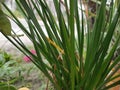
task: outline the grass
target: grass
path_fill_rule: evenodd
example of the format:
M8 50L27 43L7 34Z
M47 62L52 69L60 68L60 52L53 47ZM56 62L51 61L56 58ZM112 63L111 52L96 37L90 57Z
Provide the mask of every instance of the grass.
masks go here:
M120 36L119 36L114 45L110 50L109 52L108 52L112 37L113 37L113 33L115 30L120 14L120 5L117 9L115 16L111 15L111 16L107 22L105 17L106 13L106 0L102 0L101 4L97 13L95 21L93 28L88 27L87 42L85 54L85 59L84 56L84 45L86 44L85 39L85 35L84 37L85 31L84 16L84 12L81 12L81 16L79 16L78 1L76 0L75 1L71 0L69 4L66 0L65 1L67 18L67 21L65 21L63 14L61 10L61 2L57 0L53 0L54 5L56 10L58 23L55 19L46 2L46 0L36 0L38 1L31 0L33 5L35 9L31 8L31 3L24 1L26 0L16 0L16 2L20 8L28 25L28 30L23 23L20 23L19 19L15 16L9 8L3 3L4 7L8 10L16 24L19 26L32 42L34 46L35 52L36 50L36 55L32 54L28 48L26 46L21 40L19 37L15 38L13 37L12 39L5 34L3 33L4 36L10 41L22 52L26 55L31 56L31 60L46 76L51 82L57 90L80 90L78 89L85 90L101 90L101 89L105 90L114 86L118 85L120 81L118 81L108 86L105 85L108 83L113 79L114 72L112 72L112 75L110 74L112 69L116 66L119 61L120 57L116 58L116 59L112 65L110 63L112 62L111 58L113 55L117 47ZM48 36L45 35L44 30L39 23L35 13L34 9L36 10L44 24L48 34ZM75 24L77 28L78 42L77 44L75 41ZM49 64L44 63L43 55L44 56ZM116 67L115 72L120 68L120 67ZM82 3L80 0L81 8L82 10ZM80 17L82 17L82 21L81 22ZM93 30L90 32L91 28ZM67 11L68 9L69 11L68 13ZM5 16L3 12L3 16ZM104 35L105 33L105 37L103 37ZM50 73L51 71L52 75ZM110 11L111 13L111 8ZM60 51L62 50L63 52ZM76 53L77 50L77 55Z

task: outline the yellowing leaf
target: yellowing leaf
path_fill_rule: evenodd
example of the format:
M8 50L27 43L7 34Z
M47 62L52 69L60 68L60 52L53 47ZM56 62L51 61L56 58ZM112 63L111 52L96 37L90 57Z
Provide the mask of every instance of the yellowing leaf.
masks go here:
M47 38L48 42L61 52L61 54L64 54L64 50L63 50L54 42L49 38Z
M1 32L6 35L11 35L11 29L12 31L11 26L11 25L10 21L7 17L3 12L4 11L0 10L0 32Z

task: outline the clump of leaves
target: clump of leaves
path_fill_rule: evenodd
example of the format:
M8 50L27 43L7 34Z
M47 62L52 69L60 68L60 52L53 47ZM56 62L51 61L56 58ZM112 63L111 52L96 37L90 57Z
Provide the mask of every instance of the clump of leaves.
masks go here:
M12 85L5 84L0 82L0 90L18 90Z
M18 65L17 67L17 61L12 60L12 57L8 54L6 52L2 52L1 50L0 55L0 82L9 82L13 83L18 79L19 75L19 73L17 76L17 72L18 74L21 69Z
M28 28L25 27L20 21L4 3L2 3L4 7L8 10L12 17L11 19L18 25L25 34L32 42L36 51L36 55L32 54L26 46L21 40L19 37L14 37L12 38L8 36L3 32L2 32L5 37L10 41L22 52L26 55L32 57L31 60L45 75L52 83L54 86L56 90L106 90L119 84L120 80L116 81L111 84L107 84L116 78L120 77L120 75L118 75L114 76L116 72L120 69L120 67L118 64L120 61L120 56L119 56L113 61L111 60L118 45L119 39L120 39L120 35L118 35L113 47L110 48L110 44L116 27L120 16L120 4L116 9L115 15L111 14L107 21L106 18L106 4L107 0L101 0L101 4L97 7L98 11L96 12L95 21L93 26L91 29L89 19L83 9L83 0L68 0L64 0L64 3L60 0L52 0L53 4L54 5L57 17L55 19L50 8L47 3L46 0L15 0L20 9L23 14L25 19L28 26ZM38 14L41 19L41 20L44 25L45 29L41 26L34 11ZM63 14L61 6L63 5L65 6L66 18ZM109 7L112 8L114 4L114 3ZM109 9L108 12L111 12L112 9ZM45 30L47 32L47 36L45 32Z

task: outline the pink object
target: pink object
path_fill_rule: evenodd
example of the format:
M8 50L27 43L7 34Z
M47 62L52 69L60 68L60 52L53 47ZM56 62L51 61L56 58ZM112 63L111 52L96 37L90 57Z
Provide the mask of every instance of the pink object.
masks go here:
M31 61L30 58L32 57L28 56L24 56L23 59L25 62L30 62ZM31 53L35 55L36 53L36 51L34 50L30 50Z
M30 62L30 57L26 56L24 56L23 59L25 62Z
M29 51L33 54L36 54L36 51L32 49L32 50Z

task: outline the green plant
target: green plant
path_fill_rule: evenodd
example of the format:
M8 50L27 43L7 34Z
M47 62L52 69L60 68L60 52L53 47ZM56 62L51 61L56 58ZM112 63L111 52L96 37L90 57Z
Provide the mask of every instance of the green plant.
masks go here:
M16 62L12 60L11 61L11 56L5 52L0 51L0 90L18 90L12 85L10 85L14 83L18 80L18 76L17 78L14 74L19 71L18 67L17 69L15 65Z
M17 61L11 59L13 58L8 54L6 52L0 51L0 83L8 83L13 84L22 77L20 76L22 75L18 75L18 74L21 70L21 67L17 65Z
M14 73L18 72L20 68L15 68L14 64L15 65L16 62L12 60L12 61L9 61L5 63L0 67L0 79L3 79L7 77L13 77ZM3 78L3 77L5 77Z
M0 83L0 90L17 90L14 86L2 83Z
M22 52L27 56L31 56L31 60L44 74L51 82L54 86L56 90L106 90L120 84L120 80L117 81L109 85L109 82L119 77L120 77L120 75L114 76L117 71L118 71L120 67L118 64L120 61L120 56L118 56L113 62L111 59L117 47L119 39L120 39L120 35L118 35L117 39L114 44L111 48L110 45L113 35L113 33L117 25L120 14L120 4L116 9L115 15L111 14L107 21L105 16L106 12L106 1L108 0L101 0L101 3L99 7L97 7L98 10L95 18L95 22L92 28L89 27L90 23L91 23L87 17L85 17L85 14L83 8L82 0L69 0L64 0L64 2L61 1L63 0L52 0L55 8L57 17L55 19L54 17L51 10L46 1L47 0L15 0L22 13L24 14L24 17L28 26L28 28L27 29L4 3L2 3L4 7L8 10L12 17L9 19L11 19L16 23L32 42L36 51L36 55L32 54L26 46L21 40L20 37L13 37L12 35L12 38L6 35L3 30L1 30L4 36L11 42ZM38 16L33 12L36 11L39 16L45 27L45 31L44 29L40 24L37 19ZM64 7L66 12L66 16L67 18L64 17L62 10L62 4ZM112 8L114 4L114 2L110 7ZM112 9L109 9L110 13ZM47 34L46 36L45 32L46 30ZM12 32L16 35L16 33Z

